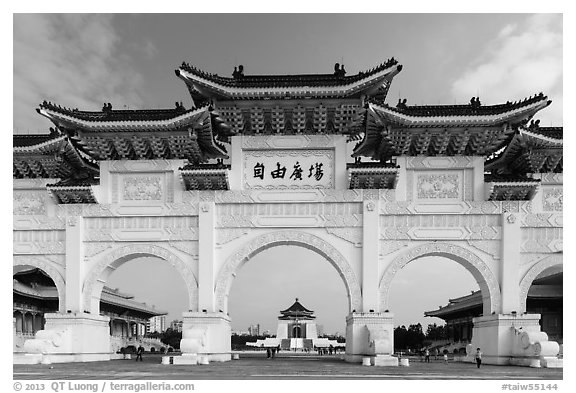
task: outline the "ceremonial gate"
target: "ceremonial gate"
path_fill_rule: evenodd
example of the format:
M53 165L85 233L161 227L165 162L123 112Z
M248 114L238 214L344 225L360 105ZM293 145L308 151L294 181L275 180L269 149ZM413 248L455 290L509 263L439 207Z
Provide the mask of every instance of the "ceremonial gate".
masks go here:
M99 300L108 276L122 263L141 256L155 256L174 266L184 279L188 292L188 311L183 314L182 362L195 362L198 355L214 360L230 360L230 319L228 315L228 295L234 277L243 264L259 252L278 245L304 246L324 257L343 279L349 300L346 335L346 361L358 362L369 356L375 365L398 365L393 353L394 311L388 305L388 289L397 272L413 260L428 256L446 257L464 266L479 283L483 300L483 315L475 319L472 347L482 347L486 363L501 364L552 365L559 348L540 331L538 314L526 314L526 295L533 280L545 269L562 266L562 128L544 128L529 122L537 111L551 104L542 93L518 102L483 107L477 99L463 105L429 106L386 105L385 98L392 79L402 68L394 58L369 71L350 76L337 66L333 74L282 76L249 76L240 68L231 79L206 73L184 63L176 72L191 92L192 109L179 104L169 110L113 110L109 103L97 112L78 111L43 102L37 111L55 124L49 135L14 136L14 265L24 264L39 267L55 281L61 302L59 312L46 315L46 328L25 344L29 352L54 361L84 361L109 359L108 317L100 315Z

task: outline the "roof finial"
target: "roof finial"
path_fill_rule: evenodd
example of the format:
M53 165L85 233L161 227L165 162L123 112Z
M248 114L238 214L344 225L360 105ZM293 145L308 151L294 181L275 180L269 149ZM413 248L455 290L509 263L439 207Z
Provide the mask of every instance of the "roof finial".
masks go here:
M299 298L298 300L298 296L297 298L296 296L295 301L298 302Z

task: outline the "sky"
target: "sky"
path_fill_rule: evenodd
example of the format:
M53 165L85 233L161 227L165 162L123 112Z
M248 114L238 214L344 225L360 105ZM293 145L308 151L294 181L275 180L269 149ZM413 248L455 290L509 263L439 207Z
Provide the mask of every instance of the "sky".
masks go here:
M409 104L443 104L468 103L472 96L479 96L483 104L495 104L522 99L543 91L554 103L536 115L543 125L563 126L563 17L557 14L179 14L15 14L13 20L13 133L46 133L52 124L35 111L43 100L82 110L100 110L104 102L111 102L114 108L144 109L173 107L176 100L190 108L191 101L184 83L173 73L183 61L209 72L230 76L235 65L242 64L246 74L331 73L336 62L345 64L348 75L367 70L394 56L404 69L394 80L387 101L394 105L399 98L406 98ZM302 253L300 258L284 261L282 247L258 254L240 272L232 288L230 310L234 329L245 331L250 324L258 323L274 331L278 311L291 305L295 297L299 297L305 306L314 310L327 332L343 332L347 302L342 283L332 266L310 251L298 248L294 253ZM455 263L438 260L420 260L408 266L396 277L391 295L392 309L401 325L423 320L423 312L447 303L448 298L462 296L477 287L470 274ZM169 285L156 292L157 298L148 300L149 292L140 295L122 275L122 267L111 277L110 284L170 312L170 317L179 315L176 298L185 298ZM158 262L146 260L136 266L147 277L157 277ZM441 264L443 275L432 281L429 275L437 273ZM130 277L131 264L125 264L126 276ZM297 269L299 263L309 264Z

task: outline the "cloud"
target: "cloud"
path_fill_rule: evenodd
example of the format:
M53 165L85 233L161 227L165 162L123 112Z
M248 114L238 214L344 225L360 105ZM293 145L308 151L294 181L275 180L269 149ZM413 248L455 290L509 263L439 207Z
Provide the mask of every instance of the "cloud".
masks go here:
M542 119L542 125L561 125L563 118L562 108L563 100L562 82L563 76L562 60L563 56L562 39L562 16L554 14L536 14L528 17L523 23L505 26L484 48L479 48L477 60L452 83L452 94L457 102L466 102L473 96L479 95L484 104L493 104L521 99L540 92L546 94L554 103L535 117Z
M113 25L113 15L96 14L92 15L70 14L15 14L14 19L14 132L46 133L51 124L48 120L37 114L35 110L43 100L51 101L67 107L77 107L83 110L99 110L103 102L110 102L114 105L127 105L134 107L143 103L138 91L142 83L142 77L130 64L130 59L123 54L121 40Z

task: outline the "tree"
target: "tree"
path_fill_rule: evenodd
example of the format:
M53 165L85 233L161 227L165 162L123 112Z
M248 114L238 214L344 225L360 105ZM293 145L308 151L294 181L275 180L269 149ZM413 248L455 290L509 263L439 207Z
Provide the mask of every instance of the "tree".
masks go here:
M441 326L439 326L435 323L433 324L429 324L427 329L426 336L427 339L432 341L439 340L443 340L447 339L448 335L447 334L447 329L445 325Z

